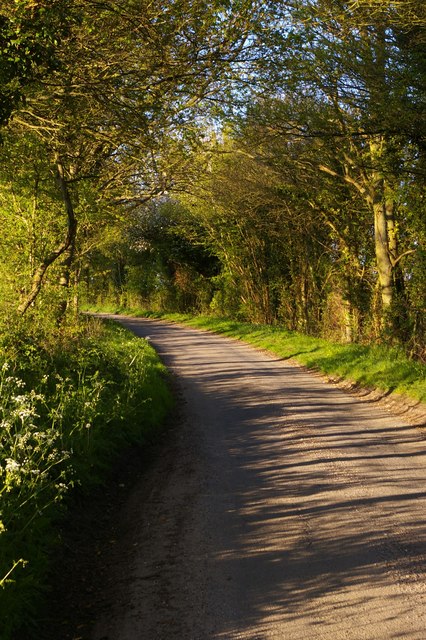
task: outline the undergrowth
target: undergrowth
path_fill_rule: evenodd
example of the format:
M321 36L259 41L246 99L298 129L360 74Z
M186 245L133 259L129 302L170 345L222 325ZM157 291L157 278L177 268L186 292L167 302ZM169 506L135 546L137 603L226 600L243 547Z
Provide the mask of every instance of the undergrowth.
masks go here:
M1 329L0 337L0 640L11 640L18 629L29 628L44 594L50 557L58 540L57 525L64 514L70 497L77 491L88 491L94 484L99 483L117 455L129 444L142 444L154 437L171 405L171 396L164 369L150 345L118 325L87 318L73 327L48 328L22 320Z

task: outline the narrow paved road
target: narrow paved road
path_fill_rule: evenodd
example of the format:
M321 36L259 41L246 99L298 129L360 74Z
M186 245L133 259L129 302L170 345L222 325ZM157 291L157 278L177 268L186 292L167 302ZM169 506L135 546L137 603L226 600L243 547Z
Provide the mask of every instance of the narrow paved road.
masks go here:
M182 399L182 418L169 449L153 470L149 483L135 489L120 517L125 524L118 552L112 557L103 602L94 625L92 640L344 640L426 640L426 443L420 431L371 404L360 401L290 363L219 336L151 320L121 319L122 323L144 338L148 336L168 367L174 372Z

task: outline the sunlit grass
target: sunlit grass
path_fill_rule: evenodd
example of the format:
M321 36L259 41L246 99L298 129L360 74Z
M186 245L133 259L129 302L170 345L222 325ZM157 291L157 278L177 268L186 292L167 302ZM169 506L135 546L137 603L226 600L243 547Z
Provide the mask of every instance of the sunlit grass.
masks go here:
M158 318L214 332L249 343L257 348L266 350L284 359L292 359L303 365L333 378L344 379L366 388L377 389L385 393L394 393L406 395L415 400L426 403L426 365L409 359L401 349L384 345L338 344L293 331L289 331L279 326L255 325L230 319L207 316L195 316L187 314L150 312L131 309L115 309L116 313L126 313L134 316Z
M317 370L330 376L346 379L364 387L375 388L385 392L393 392L407 395L422 402L426 402L426 366L407 358L401 350L381 345L339 344L276 327L266 326L258 326L226 320L204 317L191 318L171 316L170 319L176 322L182 322L191 326L209 330L238 339L275 354L285 359L293 359L303 365Z

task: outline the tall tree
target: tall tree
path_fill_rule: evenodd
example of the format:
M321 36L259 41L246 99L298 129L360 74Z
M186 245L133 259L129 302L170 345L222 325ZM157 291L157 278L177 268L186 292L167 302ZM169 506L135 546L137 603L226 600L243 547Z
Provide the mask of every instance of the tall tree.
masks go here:
M269 62L266 66L269 86L275 95L280 94L292 106L287 111L287 118L270 124L271 129L282 135L326 141L333 140L334 153L318 156L317 169L344 183L360 195L369 209L374 227L374 245L384 321L389 320L392 331L398 329L400 306L395 303L403 296L404 280L401 268L405 256L415 249L415 238L405 231L407 214L402 188L409 176L419 170L419 161L407 149L415 143L420 149L425 139L424 123L418 122L423 100L421 85L425 77L400 44L400 30L394 26L394 17L391 10L378 12L376 17L370 16L353 3L324 0L305 1L290 8L280 2L275 10L279 28L271 33Z

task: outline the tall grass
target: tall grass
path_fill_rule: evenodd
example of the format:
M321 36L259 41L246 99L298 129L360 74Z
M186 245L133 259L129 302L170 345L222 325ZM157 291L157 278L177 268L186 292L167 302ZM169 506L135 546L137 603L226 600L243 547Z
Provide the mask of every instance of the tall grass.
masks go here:
M164 368L148 343L115 324L86 319L80 325L58 330L20 322L0 334L0 639L11 640L21 624L29 625L43 595L50 554L57 541L55 525L66 507L67 499L77 486L82 492L101 480L106 470L120 451L131 443L143 443L154 436L171 405L171 396Z

